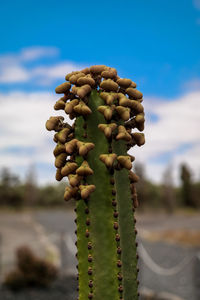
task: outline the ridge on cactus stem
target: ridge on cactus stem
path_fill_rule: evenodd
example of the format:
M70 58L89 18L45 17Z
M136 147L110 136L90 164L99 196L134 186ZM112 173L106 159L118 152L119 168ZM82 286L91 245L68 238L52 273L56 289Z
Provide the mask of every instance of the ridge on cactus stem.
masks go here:
M145 119L144 109L142 104L143 96L141 92L136 89L136 83L129 79L119 77L116 69L102 65L97 65L78 71L65 75L66 82L60 84L56 89L56 93L64 95L54 105L54 110L62 110L75 122L71 127L62 116L52 117L46 122L46 129L55 131L54 139L56 146L53 151L55 157L56 179L59 181L68 176L64 197L65 201L76 199L76 210L77 239L76 243L78 264L78 282L79 300L93 299L98 300L138 300L137 262L138 258L136 238L137 231L135 227L136 221L133 214L139 204L135 184L140 178L131 171L133 162L135 158L126 152L133 146L142 146L145 142L144 134L137 131L143 131Z

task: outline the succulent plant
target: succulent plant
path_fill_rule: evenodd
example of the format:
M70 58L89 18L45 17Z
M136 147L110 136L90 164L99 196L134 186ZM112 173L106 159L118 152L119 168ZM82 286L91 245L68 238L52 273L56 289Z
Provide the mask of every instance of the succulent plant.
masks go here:
M69 184L66 188L64 199L67 201L72 198L76 199L76 221L78 271L79 293L79 300L93 299L98 300L116 300L120 299L129 300L138 299L137 263L136 238L135 220L133 213L138 206L138 202L135 184L139 179L137 175L131 171L134 158L126 152L134 145L142 146L145 141L143 133L137 132L132 133L132 129L144 130L144 111L141 103L143 95L136 89L136 85L132 80L119 77L115 68L111 68L103 65L97 65L65 75L66 82L58 86L55 91L60 94L65 94L56 103L54 108L64 110L71 120L76 119L72 126L65 122L63 116L51 117L46 123L46 129L55 131L54 140L57 144L54 150L55 164L57 168L56 178L59 182L63 177L68 176Z

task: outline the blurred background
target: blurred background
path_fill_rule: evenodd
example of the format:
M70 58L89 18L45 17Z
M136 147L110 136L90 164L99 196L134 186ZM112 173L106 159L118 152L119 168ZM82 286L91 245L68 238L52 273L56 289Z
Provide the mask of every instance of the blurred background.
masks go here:
M45 123L49 116L58 114L53 109L53 105L59 97L55 95L54 88L63 82L67 73L95 64L103 64L117 68L119 77L130 78L137 83L139 90L143 92L146 117L146 125L145 130L146 144L139 149L133 148L129 153L135 156L134 169L140 178L137 188L140 206L137 212L137 227L138 231L141 299L180 299L200 300L200 294L200 54L200 0L173 0L109 1L37 1L0 1L0 33L1 37L0 54L0 281L0 299L76 299L76 272L74 222L74 203L63 203L63 192L67 182L56 183L53 150L52 134L46 131ZM21 275L22 271L31 276L23 282ZM26 269L28 264L32 269Z

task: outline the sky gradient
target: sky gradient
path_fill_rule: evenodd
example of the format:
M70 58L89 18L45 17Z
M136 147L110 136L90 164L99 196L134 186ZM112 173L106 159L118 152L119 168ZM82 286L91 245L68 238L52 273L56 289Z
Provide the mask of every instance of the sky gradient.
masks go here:
M152 180L161 181L163 172L169 163L173 166L175 179L179 178L177 168L183 160L193 169L195 179L200 179L200 35L200 0L173 0L142 0L140 1L126 1L126 5L119 1L78 1L69 3L65 1L15 1L1 3L0 34L3 40L0 47L0 102L1 106L0 115L0 168L7 167L24 177L30 164L35 164L39 183L54 181L54 172L52 151L54 146L51 140L52 135L44 130L44 124L49 115L57 115L53 110L53 103L58 98L54 91L56 85L62 83L66 74L71 71L95 64L103 64L117 68L120 77L130 78L138 84L138 89L144 93L144 104L147 119L145 132L147 141L143 149L131 149L131 154L135 155L137 160L146 163L147 174Z

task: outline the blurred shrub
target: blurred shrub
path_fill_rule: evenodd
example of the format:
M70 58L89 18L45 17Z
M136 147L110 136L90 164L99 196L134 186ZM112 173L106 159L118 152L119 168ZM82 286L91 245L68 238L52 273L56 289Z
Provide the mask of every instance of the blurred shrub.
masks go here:
M43 259L39 258L33 254L32 250L28 246L24 246L19 248L16 252L16 256L17 266L14 270L7 274L4 281L4 285L11 289L15 290L20 289L27 287L46 287L50 285L56 278L58 274L58 271L56 267Z

